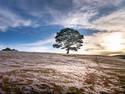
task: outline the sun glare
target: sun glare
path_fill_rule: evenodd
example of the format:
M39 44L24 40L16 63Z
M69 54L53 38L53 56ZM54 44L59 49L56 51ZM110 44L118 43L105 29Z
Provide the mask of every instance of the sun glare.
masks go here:
M110 36L105 37L104 43L106 50L114 51L118 51L122 50L123 47L122 42L123 42L122 35L121 33L117 33L113 34L108 35Z

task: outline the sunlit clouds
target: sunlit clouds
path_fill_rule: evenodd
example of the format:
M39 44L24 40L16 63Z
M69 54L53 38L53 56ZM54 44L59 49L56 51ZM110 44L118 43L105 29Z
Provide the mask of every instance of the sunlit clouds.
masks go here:
M106 16L101 17L98 19L94 21L93 21L92 25L94 26L92 27L100 30L114 31L118 30L116 31L124 31L125 29L125 20L124 22L125 18L125 8L118 10Z
M125 41L122 39L122 33L114 33L112 34L107 35L109 36L105 36L105 39L103 40L105 40L103 44L101 45L105 46L106 49L112 51L121 51L123 49L123 45L121 44Z
M98 33L92 35L94 36L86 36L84 42L84 46L77 52L80 54L101 54L106 55L104 54L108 55L116 53L123 54L125 51L125 33L123 32L100 32Z

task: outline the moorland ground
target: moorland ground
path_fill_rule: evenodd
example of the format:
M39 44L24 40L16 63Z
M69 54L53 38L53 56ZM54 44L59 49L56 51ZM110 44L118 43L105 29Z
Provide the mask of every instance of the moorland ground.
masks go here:
M16 52L12 52L0 51L0 94L125 94L125 59L121 59L117 57L93 55L72 55L43 53L36 53Z

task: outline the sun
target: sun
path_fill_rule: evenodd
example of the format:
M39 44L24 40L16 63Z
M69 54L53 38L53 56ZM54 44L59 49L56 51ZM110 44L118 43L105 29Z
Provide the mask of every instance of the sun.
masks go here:
M114 34L109 34L109 35L105 37L104 44L105 48L110 51L119 51L123 49L122 41L123 43L122 34L120 33L112 33Z

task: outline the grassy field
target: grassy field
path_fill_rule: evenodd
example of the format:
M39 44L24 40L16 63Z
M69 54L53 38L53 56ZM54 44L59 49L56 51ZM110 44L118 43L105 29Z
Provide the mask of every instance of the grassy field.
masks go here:
M2 52L1 50L0 55L0 94L125 94L125 59L122 59L118 57L105 56L85 55L72 55L58 54L40 53L36 53L16 52Z

